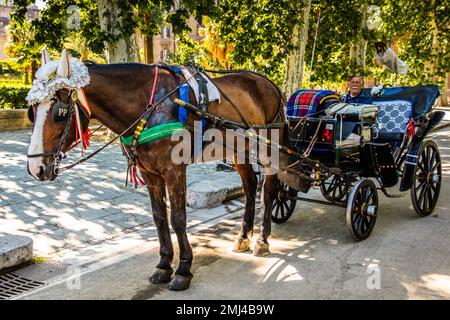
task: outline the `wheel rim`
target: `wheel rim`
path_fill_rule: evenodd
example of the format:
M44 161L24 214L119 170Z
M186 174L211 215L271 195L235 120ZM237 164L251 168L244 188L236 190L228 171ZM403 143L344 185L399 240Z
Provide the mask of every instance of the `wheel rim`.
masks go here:
M436 205L440 193L441 177L441 160L439 152L435 144L433 143L428 143L423 148L420 153L415 171L415 174L413 186L411 193L413 205L417 213L422 216L426 216L432 213L433 210Z
M296 203L296 199L295 199L297 192L290 188L284 183L280 183L279 189L277 194L272 204L272 212L271 217L273 222L277 223L281 223L285 222L289 219L293 212L295 208Z
M372 231L376 221L378 208L378 197L376 188L372 181L368 180L363 180L354 187L348 201L347 214L347 224L353 237L357 240L363 240L367 238Z
M325 199L334 202L343 202L347 195L349 188L349 184L340 176L334 175L320 185L321 192Z

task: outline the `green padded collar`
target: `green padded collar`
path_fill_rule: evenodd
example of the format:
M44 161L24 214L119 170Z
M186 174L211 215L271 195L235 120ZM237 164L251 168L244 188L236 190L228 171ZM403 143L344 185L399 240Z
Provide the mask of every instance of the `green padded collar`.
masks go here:
M173 122L171 123L166 123L162 124L143 130L138 140L138 145L151 142L158 139L168 136L177 131L185 129L183 123L179 122ZM121 143L128 146L132 143L133 135L126 137L120 137Z

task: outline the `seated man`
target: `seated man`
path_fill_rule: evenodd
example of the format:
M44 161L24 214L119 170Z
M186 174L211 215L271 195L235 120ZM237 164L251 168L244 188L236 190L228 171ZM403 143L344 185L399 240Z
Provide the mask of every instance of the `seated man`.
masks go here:
M354 75L349 78L349 82L348 85L349 89L347 93L341 98L342 101L346 103L365 104L372 104L372 97L367 93L362 90L362 83L363 85L362 77L357 75Z

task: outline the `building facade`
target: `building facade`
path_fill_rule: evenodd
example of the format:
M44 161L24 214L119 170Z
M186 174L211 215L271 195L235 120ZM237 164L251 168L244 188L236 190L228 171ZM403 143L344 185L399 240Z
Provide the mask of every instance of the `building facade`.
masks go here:
M170 56L176 53L178 44L177 35L173 33L172 27L169 25L165 25L162 29L159 35L153 37L153 59L155 63L160 61L164 62L168 60ZM194 18L190 18L188 22L189 27L192 29L190 36L194 41L199 41L203 38L199 34L199 30L201 26Z
M5 52L5 47L7 40L7 30L10 23L10 13L16 11L13 5L13 1L6 1L6 3L2 0L0 7L0 60L8 59ZM39 9L34 5L29 6L28 12L26 16L27 19L35 19L39 18Z

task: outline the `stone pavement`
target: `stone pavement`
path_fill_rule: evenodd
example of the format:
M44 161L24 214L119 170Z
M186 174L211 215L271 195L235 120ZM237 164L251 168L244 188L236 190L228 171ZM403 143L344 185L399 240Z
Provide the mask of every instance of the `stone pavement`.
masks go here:
M135 233L143 239L156 235L153 225L149 198L145 187L133 188L124 186L126 170L126 162L118 145L109 147L92 159L72 170L65 172L53 182L37 182L26 172L26 151L29 140L30 130L19 131L0 132L0 235L9 234L29 236L34 240L35 255L52 256L98 244L134 231L146 229L146 233ZM232 189L240 188L240 178L236 172L228 173L215 171L215 163L188 166L188 192L193 192L194 205L199 198L198 194L204 188L209 192L223 193L225 186ZM188 207L188 225L192 226L214 218L224 213L224 209L208 209L198 210ZM79 152L75 150L69 153L68 162L75 161L79 156ZM98 148L102 143L92 142L91 150Z
M181 300L177 306L182 306L184 301L211 299L255 300L288 299L377 299L450 299L450 192L450 128L430 135L439 145L443 162L443 182L439 203L431 216L421 218L414 212L408 192L402 193L401 198L387 198L379 192L380 204L377 221L372 234L367 240L356 242L352 239L346 227L344 208L307 203L298 200L294 215L285 224L272 224L272 233L269 240L271 253L268 257L254 257L251 250L244 253L232 252L233 241L238 232L241 218L238 213L220 218L216 224L199 232L191 229L188 235L194 251L193 268L194 277L189 290L181 292L168 291L167 284L156 285L149 283L148 278L159 258L157 241L148 242L143 250L138 254L81 270L72 280L63 279L16 298L21 299L136 299ZM306 196L321 199L319 191L315 188ZM258 235L256 230L250 244L252 250ZM394 194L400 193L396 187L389 190Z

